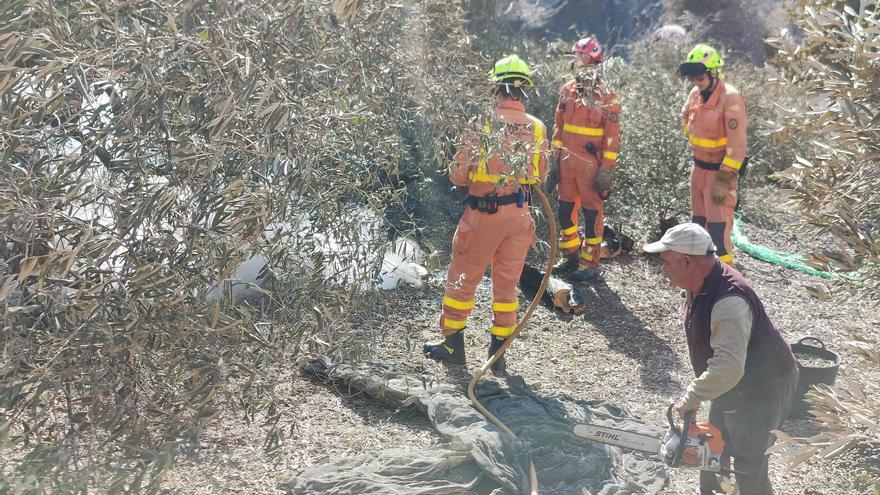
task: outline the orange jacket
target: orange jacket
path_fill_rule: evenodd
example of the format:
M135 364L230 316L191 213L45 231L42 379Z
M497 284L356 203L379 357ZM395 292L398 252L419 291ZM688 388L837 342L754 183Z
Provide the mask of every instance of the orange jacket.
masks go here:
M619 101L614 91L606 88L601 80L590 94L580 95L578 89L578 82L573 78L561 88L555 116L553 142L554 147L563 148L572 155L585 157L589 152L586 147L590 142L596 147L596 158L600 160L601 167L610 169L615 166L619 148L620 125L619 121L620 109Z
M480 131L466 134L461 138L455 156L449 167L450 179L453 184L461 186L468 186L470 195L481 196L491 193L496 193L500 196L516 193L522 184L526 184L545 181L548 173L546 127L539 119L525 112L525 107L520 101L506 100L500 103L494 112L496 117L503 125L499 140L492 123L486 123Z
M710 163L719 163L735 171L739 171L747 150L747 118L745 101L737 89L723 80L719 80L716 87L704 103L697 86L692 89L682 109L682 116L685 132L690 142L695 157L699 160Z

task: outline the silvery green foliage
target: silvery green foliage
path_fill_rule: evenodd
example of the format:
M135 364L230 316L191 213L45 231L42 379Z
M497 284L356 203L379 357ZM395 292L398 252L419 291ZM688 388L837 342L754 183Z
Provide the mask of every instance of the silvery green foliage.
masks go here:
M408 6L383 1L318 3L302 2L111 2L5 2L0 17L0 213L0 384L0 447L4 451L0 492L153 492L176 455L196 449L201 430L217 415L229 413L266 424L266 451L282 443L272 386L266 386L265 369L280 361L289 367L326 344L341 349L365 340L351 323L359 311L376 309L375 292L362 290L378 283L389 227L367 228L390 207L404 210L408 182L442 169L458 134L475 106L461 105L485 79L479 58L469 52L458 3L428 1ZM267 259L262 296L253 306L206 296L253 255Z
M880 293L880 238L877 233L880 222L880 190L877 186L880 175L880 111L876 97L880 76L880 55L876 48L877 34L880 30L880 4L875 0L854 3L831 1L817 5L811 2L799 2L794 16L804 35L800 42L784 36L769 41L780 50L776 60L787 83L809 90L811 105L791 115L777 131L780 140L807 133L815 135L813 146L804 148L789 168L780 174L794 187L798 204L811 229L818 233L830 233L839 243L813 253L813 264L819 267L857 273L837 280L851 286L867 301L876 304ZM852 335L851 349L862 357L867 369L856 379L839 380L835 385L818 388L806 394L811 410L825 429L809 439L782 436L778 449L788 454L793 465L811 458L830 459L855 448L856 452L872 452L880 440L880 412L877 408L877 390L870 378L872 370L880 369L880 350L875 335ZM873 476L855 478L852 483L863 493L875 493L880 489L874 465ZM858 453L852 457L861 463L866 457Z
M795 188L797 202L812 230L832 234L840 244L813 253L815 265L828 269L859 272L857 277L841 277L840 282L853 283L863 296L876 302L880 296L880 207L880 189L876 186L880 175L880 110L876 98L880 75L880 54L875 47L880 20L877 1L866 1L857 10L841 2L829 2L821 8L805 3L798 7L796 19L804 37L800 42L789 37L782 37L769 41L779 49L777 60L786 81L808 91L811 98L808 105L791 114L777 133L781 140L808 134L814 136L812 146L803 148L789 168L780 174Z

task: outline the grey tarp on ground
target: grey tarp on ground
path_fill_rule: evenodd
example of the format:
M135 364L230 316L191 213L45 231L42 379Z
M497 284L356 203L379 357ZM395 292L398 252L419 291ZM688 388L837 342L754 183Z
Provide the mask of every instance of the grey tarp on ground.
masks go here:
M432 424L448 441L441 445L410 450L390 449L363 455L335 459L306 469L282 486L289 494L303 495L390 494L459 494L494 495L528 493L528 466L530 459L536 467L541 495L658 493L667 482L665 466L659 461L580 439L571 432L577 423L601 424L656 436L663 435L663 429L640 424L619 407L607 402L578 400L567 396L542 396L529 389L520 377L512 377L502 382L489 378L480 382L476 390L477 397L488 410L506 424L519 438L513 439L499 430L474 409L466 395L467 378L457 383L441 383L432 375L420 374L403 365L395 366L380 363L353 365L332 362L326 358L308 365L306 372L355 391L361 391L394 407L414 407L426 413Z

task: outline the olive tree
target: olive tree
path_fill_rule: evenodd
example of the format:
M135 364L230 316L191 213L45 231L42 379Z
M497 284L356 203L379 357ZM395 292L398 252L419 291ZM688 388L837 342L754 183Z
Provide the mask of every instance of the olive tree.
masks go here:
M776 39L771 41L779 50L777 62L789 84L806 88L812 96L811 104L791 118L788 126L779 130L780 138L807 133L815 136L812 146L805 148L792 165L781 174L794 187L795 198L809 229L814 232L829 233L837 240L837 245L814 252L812 263L818 267L843 272L836 282L847 285L868 303L875 304L880 298L880 191L877 186L880 175L880 109L877 99L877 89L880 85L880 53L876 44L880 31L880 11L876 0L859 2L800 2L794 13L803 35L802 40ZM832 387L822 387L808 394L812 412L827 430L814 437L803 439L785 437L779 448L792 454L795 464L815 455L825 458L837 456L856 446L880 444L880 412L877 408L877 390L866 378L863 382L850 380ZM874 336L855 335L851 345L866 360L865 378L880 369L880 356ZM875 492L879 488L875 481L869 483Z
M307 353L364 341L354 316L376 306L372 290L387 235L386 210L403 208L412 178L437 176L451 150L451 141L475 111L469 97L483 80L482 61L469 50L460 3L432 1L403 5L385 1L291 2L39 1L11 0L0 11L0 290L0 493L135 492L155 489L176 455L194 451L201 433L218 415L231 414L265 423L267 452L282 442L270 369L282 363L287 370ZM217 296L221 284L254 256L264 259L259 296L251 306Z

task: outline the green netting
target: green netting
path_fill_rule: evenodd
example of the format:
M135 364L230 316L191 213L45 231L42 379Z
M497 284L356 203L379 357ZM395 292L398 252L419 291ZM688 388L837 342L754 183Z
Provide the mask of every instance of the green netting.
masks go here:
M740 232L739 227L739 220L735 218L731 233L731 240L734 246L756 259L787 268L797 270L812 275L828 279L834 278L841 275L833 272L818 270L804 264L805 257L795 254L775 251L767 247L751 243L745 235Z

